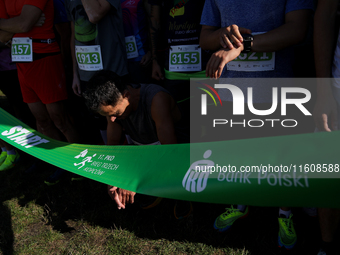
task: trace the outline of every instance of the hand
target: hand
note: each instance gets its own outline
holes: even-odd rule
[[[240,47],[242,45],[243,39],[243,38],[241,34],[251,34],[251,30],[246,28],[238,27],[236,24],[229,26],[221,29],[220,36],[220,43],[223,48],[227,48],[232,49],[234,48],[233,43],[236,47]]]
[[[130,204],[134,203],[134,197],[136,193],[134,192],[133,192],[108,185],[108,193],[112,200],[113,200],[116,202],[118,210],[119,209],[125,209],[125,205],[130,203]]]
[[[43,12],[34,26],[41,27],[45,22],[45,15]]]
[[[157,61],[158,60],[153,60],[152,71],[152,78],[159,81],[164,79],[164,77],[160,67]]]
[[[211,78],[215,78],[216,79],[220,77],[224,68],[225,65],[229,62],[233,60],[237,57],[238,57],[242,50],[240,46],[239,48],[235,48],[231,50],[227,49],[222,49],[212,54],[212,55],[207,64],[206,69],[206,76]]]
[[[319,95],[316,102],[313,113],[315,124],[319,131],[325,131],[330,132],[338,129],[337,124],[338,123],[337,116],[337,105],[335,100],[331,92],[329,92],[324,95]]]
[[[77,96],[81,97],[81,93],[80,80],[79,81],[78,75],[74,74],[73,76],[73,80],[72,87],[73,91]]]
[[[151,53],[149,50],[143,57],[140,62],[141,65],[144,66],[148,65],[151,59]]]

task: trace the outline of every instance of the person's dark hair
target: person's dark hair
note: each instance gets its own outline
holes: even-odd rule
[[[88,108],[93,111],[98,111],[100,106],[103,105],[105,106],[110,105],[115,106],[124,92],[127,88],[127,84],[125,83],[124,79],[113,72],[105,70],[98,72],[94,77],[92,77],[87,88],[82,94],[85,100],[85,102]]]

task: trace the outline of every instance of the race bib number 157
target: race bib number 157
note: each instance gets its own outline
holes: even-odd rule
[[[13,38],[12,41],[12,52],[11,50],[12,60],[14,62],[31,62],[33,61],[32,46],[32,39],[28,38]]]

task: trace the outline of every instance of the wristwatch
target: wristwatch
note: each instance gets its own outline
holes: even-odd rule
[[[243,40],[244,50],[240,53],[246,53],[251,52],[251,44],[254,39],[254,37],[250,34],[242,34]]]

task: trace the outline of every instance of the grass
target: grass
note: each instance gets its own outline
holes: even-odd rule
[[[212,227],[215,217],[222,212],[225,205],[194,203],[194,213],[189,218],[179,221],[173,218],[173,201],[164,199],[158,207],[148,210],[140,209],[137,202],[124,210],[118,210],[108,196],[104,185],[91,180],[72,182],[66,178],[62,183],[49,187],[42,182],[53,170],[47,165],[41,169],[27,175],[23,172],[33,162],[33,158],[24,154],[21,165],[5,172],[0,172],[0,213],[2,219],[0,223],[0,254],[7,254],[182,254],[286,254],[285,250],[277,249],[277,208],[263,208],[251,207],[249,217],[236,223],[234,227],[228,233],[217,233]],[[297,207],[294,212],[295,224],[299,240],[297,247],[289,254],[317,254],[319,236],[317,220],[306,216]]]

